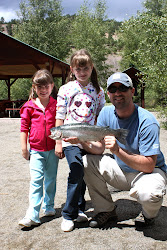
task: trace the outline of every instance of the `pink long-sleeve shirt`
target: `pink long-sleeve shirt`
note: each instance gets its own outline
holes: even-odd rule
[[[51,97],[50,96],[50,100],[47,106],[44,111],[37,106],[32,100],[26,102],[23,106],[20,111],[21,121],[21,127],[20,131],[23,132],[28,132],[29,136],[29,140],[30,146],[31,149],[37,151],[49,151],[55,148],[55,140],[53,140],[49,137],[50,133],[50,128],[54,127],[55,126],[55,122],[56,110],[57,101]]]

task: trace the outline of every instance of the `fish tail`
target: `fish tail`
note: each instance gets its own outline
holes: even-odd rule
[[[121,143],[125,145],[126,143],[126,138],[128,134],[129,131],[126,129],[119,129],[119,131],[116,137],[117,140]]]

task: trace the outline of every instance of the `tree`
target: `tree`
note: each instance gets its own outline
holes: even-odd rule
[[[151,13],[156,15],[157,16],[162,16],[165,9],[167,8],[167,4],[166,0],[146,0],[143,4],[146,9]]]
[[[62,17],[62,10],[61,5],[59,0],[30,0],[25,2],[21,2],[20,6],[20,10],[18,14],[19,18],[19,23],[15,25],[14,32],[14,37],[24,42],[58,58],[59,59],[64,60],[67,56],[70,50],[69,42],[67,38],[67,35],[69,28],[68,18]]]
[[[122,25],[118,31],[117,34],[119,39],[118,42],[120,48],[122,48],[121,51],[122,56],[121,67],[123,70],[131,66],[138,66],[138,58],[136,53],[135,55],[135,53],[139,46],[140,41],[142,38],[142,32],[139,30],[138,19],[133,17],[128,20],[122,23]]]
[[[151,18],[151,21],[149,15],[143,15],[142,22],[142,29],[145,30],[145,38],[143,35],[143,39],[140,42],[139,48],[136,52],[138,55],[139,60],[140,64],[145,72],[147,72],[148,77],[147,81],[156,94],[157,99],[159,103],[165,102],[163,100],[167,101],[167,94],[166,87],[167,77],[166,73],[167,63],[166,59],[167,57],[167,48],[166,44],[167,38],[167,34],[166,30],[167,24],[167,18],[162,16],[158,18],[155,16]]]
[[[105,9],[106,11],[105,1],[99,0],[95,1],[94,4],[94,10],[90,11],[90,7],[89,2],[85,0],[83,5],[82,5],[73,22],[71,28],[70,36],[71,38],[72,44],[75,49],[79,49],[83,48],[87,49],[90,53],[93,59],[96,69],[97,69],[100,76],[100,81],[102,82],[106,81],[108,67],[105,62],[108,54],[109,54],[109,50],[107,46],[107,40],[106,36],[107,28],[104,21],[105,17]]]
[[[4,24],[5,22],[5,21],[4,17],[1,17],[0,20],[0,24]]]
[[[7,86],[4,80],[0,80],[0,92],[1,100],[3,100],[8,98],[7,93],[8,95],[8,91]]]
[[[154,14],[144,13],[135,18],[132,18],[125,22],[123,24],[120,31],[120,39],[123,45],[123,55],[122,66],[128,67],[132,64],[142,71],[147,77],[145,77],[146,89],[148,92],[153,91],[156,102],[160,104],[166,103],[167,99],[167,94],[166,87],[167,77],[166,73],[167,63],[166,59],[167,55],[167,48],[166,44],[167,38],[167,34],[166,30],[167,24],[167,16],[155,16]]]
[[[0,20],[0,31],[2,31],[3,33],[4,29],[3,25],[5,21],[4,17],[1,17]]]

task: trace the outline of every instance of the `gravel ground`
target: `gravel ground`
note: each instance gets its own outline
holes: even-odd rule
[[[41,211],[41,218],[42,224],[38,227],[33,227],[28,229],[19,227],[18,222],[25,214],[28,204],[29,183],[30,179],[28,162],[22,158],[20,147],[20,135],[19,133],[20,119],[11,118],[0,118],[0,147],[1,157],[0,170],[1,174],[0,181],[0,249],[6,250],[9,249],[30,249],[37,250],[44,249],[77,250],[81,249],[83,250],[90,249],[105,250],[109,249],[118,250],[161,249],[167,249],[167,201],[167,197],[165,196],[159,215],[156,220],[156,225],[149,229],[137,230],[134,225],[133,219],[137,216],[140,211],[141,207],[136,201],[129,197],[128,192],[118,192],[111,190],[113,194],[113,200],[117,203],[118,222],[109,224],[101,229],[93,229],[88,226],[88,223],[75,223],[75,229],[69,233],[62,232],[60,228],[62,218],[61,211],[66,199],[66,191],[68,172],[68,166],[65,159],[60,161],[57,179],[57,191],[55,201],[56,216],[52,217],[44,217]],[[160,137],[161,147],[167,161],[167,131],[161,129]],[[87,202],[86,213],[90,218],[93,214],[93,210],[88,192],[86,192],[86,198]]]

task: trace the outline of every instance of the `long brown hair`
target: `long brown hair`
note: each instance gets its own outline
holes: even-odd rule
[[[91,81],[97,92],[98,94],[100,91],[100,86],[98,82],[97,73],[95,68],[93,64],[93,62],[91,56],[87,50],[86,49],[82,49],[77,51],[71,56],[70,63],[70,65],[72,68],[76,66],[83,67],[87,65],[88,64],[93,65],[93,67],[91,75]],[[70,72],[68,76],[67,81],[70,81],[75,80],[75,76],[73,75],[71,71]]]
[[[34,99],[36,96],[35,90],[34,89],[34,85],[39,85],[37,84],[44,85],[45,85],[49,83],[54,83],[54,81],[51,73],[46,69],[41,69],[36,72],[35,73],[32,78],[32,83],[33,81],[32,87],[30,91],[29,98],[28,100]],[[56,87],[55,84],[54,85],[51,96],[55,99],[57,98],[57,92],[58,92]]]

